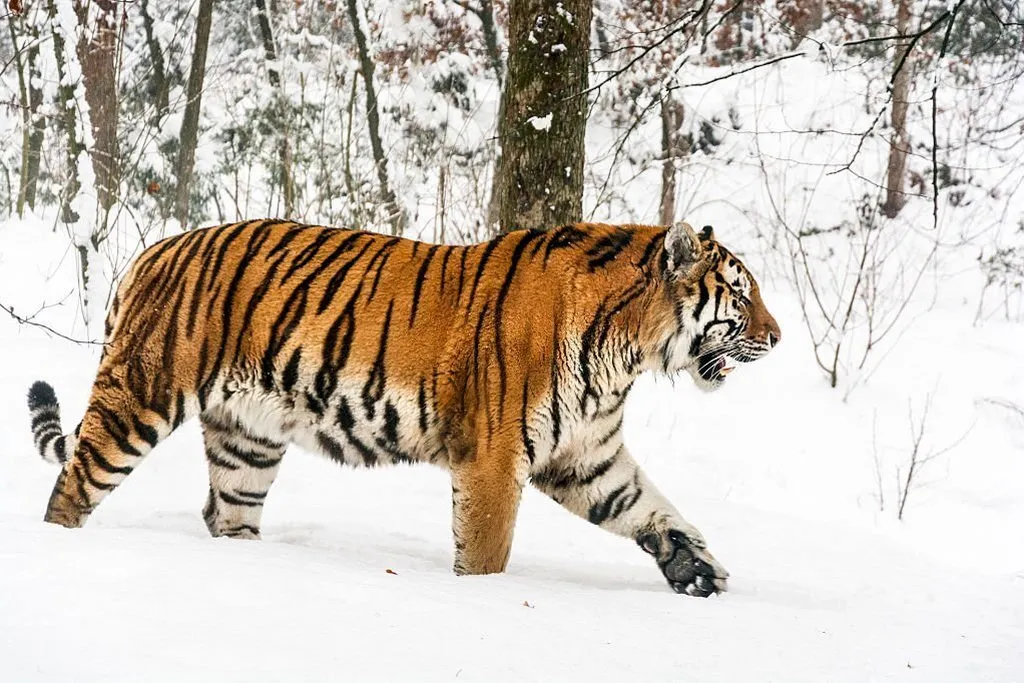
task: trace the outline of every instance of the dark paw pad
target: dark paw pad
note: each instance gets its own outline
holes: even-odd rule
[[[638,538],[638,542],[644,550],[654,555],[665,577],[675,592],[698,597],[706,597],[713,594],[726,591],[728,573],[703,546],[703,540],[693,538],[677,530],[669,530],[663,534],[649,533]]]

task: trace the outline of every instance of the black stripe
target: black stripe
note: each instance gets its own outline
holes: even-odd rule
[[[96,404],[94,408],[100,417],[106,432],[113,440],[116,446],[125,454],[136,457],[142,455],[128,440],[129,429],[127,424],[117,414],[103,406]]]
[[[583,382],[583,389],[580,399],[580,411],[585,411],[586,403],[588,398],[599,399],[592,385],[590,362],[598,327],[603,320],[604,306],[603,301],[593,320],[584,332],[581,338],[581,343],[578,361],[580,378]]]
[[[467,256],[470,250],[470,247],[461,247],[460,261],[457,298],[461,300],[464,283],[464,279]]]
[[[60,428],[56,428],[51,431],[46,432],[40,435],[36,435],[37,448],[42,452],[46,450],[50,442],[56,438],[62,436]]]
[[[268,493],[267,491],[253,491],[241,489],[234,489],[232,494],[244,498],[258,500],[263,500],[267,497]]]
[[[183,422],[186,416],[185,413],[185,399],[184,394],[180,389],[177,393],[175,404],[175,413],[173,423],[173,427],[176,428]]]
[[[35,415],[31,421],[31,429],[34,433],[42,425],[48,425],[52,423],[56,425],[58,429],[60,428],[59,415],[56,408],[48,408],[47,412],[41,412]]]
[[[601,501],[599,501],[592,505],[588,514],[588,519],[591,523],[599,525],[608,520],[610,516],[617,499],[625,493],[626,489],[630,486],[631,482],[627,482],[612,491]]]
[[[347,439],[359,453],[363,460],[365,465],[369,467],[374,466],[377,462],[377,456],[372,449],[354,435],[352,431],[355,421],[346,399],[343,397],[340,402],[338,408],[338,423],[345,434]]]
[[[551,409],[551,425],[553,445],[552,446],[552,452],[557,448],[560,437],[561,427],[559,383],[559,330],[557,320],[554,326],[552,344],[551,373],[552,402]]]
[[[263,230],[264,238],[250,241],[242,258],[235,266],[235,271],[229,283],[225,293],[221,313],[221,329],[225,339],[218,347],[216,356],[211,366],[210,376],[202,382],[199,391],[200,395],[207,394],[223,362],[226,350],[226,339],[231,333],[232,328],[230,323],[234,307],[234,299],[244,273],[249,262],[262,246],[262,245],[270,231]],[[212,312],[213,298],[210,303]],[[249,301],[249,306],[253,306],[253,302]],[[239,340],[236,344],[240,344]]]
[[[335,229],[321,228],[322,232],[311,242],[302,249],[296,256],[282,278],[280,283],[282,286],[300,269],[312,261],[321,247],[330,239],[340,234],[345,235],[344,231],[340,231]]]
[[[354,311],[356,302],[362,290],[363,281],[359,281],[356,287],[342,311],[328,330],[323,349],[322,363],[315,380],[315,390],[319,398],[326,403],[334,391],[337,385],[337,374],[347,363],[352,344],[355,328]],[[340,344],[338,338],[341,334]]]
[[[250,221],[237,224],[233,229],[229,229],[227,235],[221,243],[210,269],[212,276],[207,289],[212,289],[213,285],[220,280],[220,271],[227,252],[231,244],[247,229],[256,223],[256,221]],[[236,271],[240,266],[246,265],[236,261]],[[205,265],[209,265],[208,261]]]
[[[79,459],[80,470],[84,476],[89,485],[99,490],[108,491],[115,489],[118,484],[103,482],[95,478],[90,470],[87,460]]]
[[[90,461],[103,470],[111,474],[119,474],[128,475],[133,471],[133,467],[129,466],[121,467],[116,466],[100,454],[99,450],[95,448],[91,442],[87,441],[81,441],[79,445],[81,452],[89,456],[88,461]]]
[[[694,321],[699,319],[704,308],[708,302],[710,297],[710,294],[703,278],[699,278],[698,281],[698,291],[699,293],[698,302],[694,309],[693,315]]]
[[[601,238],[596,244],[587,251],[587,256],[589,256],[588,267],[591,272],[605,266],[627,248],[632,240],[632,232],[617,228],[614,232]]]
[[[346,262],[333,274],[326,287],[317,308],[317,315],[322,314],[330,304],[338,290],[342,285],[351,269],[367,251],[374,242],[368,239],[360,251],[353,257]],[[357,238],[363,236],[364,233],[358,233],[353,237],[353,241]]]
[[[282,308],[281,312],[271,328],[270,340],[262,360],[262,381],[265,388],[273,390],[274,382],[275,358],[283,349],[303,319],[307,302],[309,289],[305,287],[300,287],[295,289]]]
[[[299,368],[301,357],[301,346],[297,346],[293,351],[284,369],[282,376],[282,388],[285,393],[291,392],[298,380]]]
[[[622,416],[620,416],[613,428],[600,438],[597,444],[599,446],[604,446],[621,430],[623,422]]]
[[[534,463],[536,456],[534,444],[529,434],[527,414],[528,410],[529,390],[528,376],[524,381],[523,388],[523,394],[520,418],[521,435],[526,453],[530,464]]]
[[[444,255],[442,259],[440,286],[440,294],[443,295],[444,293],[447,276],[447,267],[449,259],[455,247],[449,246],[445,246]]]
[[[287,256],[287,252],[283,252],[276,260],[272,262],[265,276],[261,278],[260,283],[249,298],[245,311],[237,328],[244,331],[252,328],[252,322],[257,308],[271,288],[278,285],[274,282],[278,268],[282,265]],[[236,334],[231,364],[233,366],[237,365],[240,357],[242,344],[247,338],[247,334]]]
[[[478,287],[487,264],[496,248],[512,233],[505,233],[489,241],[485,248],[477,267],[470,292],[470,298],[466,310],[467,319],[473,305]]]
[[[240,466],[227,460],[221,458],[212,447],[207,447],[206,452],[207,461],[217,466],[230,470],[238,470]]]
[[[507,370],[505,360],[504,346],[502,338],[504,317],[503,309],[524,250],[528,246],[529,242],[545,234],[538,230],[530,230],[523,235],[515,247],[506,275],[498,294],[495,306],[495,350],[499,373],[499,395],[498,418],[500,422],[503,418],[504,399],[507,380]]]
[[[390,444],[397,444],[399,437],[399,415],[397,409],[390,401],[385,401],[384,418],[385,422],[384,427],[384,437],[386,442]]]
[[[366,276],[372,267],[375,260],[380,256],[380,261],[377,269],[367,298],[367,302],[372,301],[375,296],[385,267],[391,256],[392,252],[398,244],[401,238],[393,237],[374,255],[367,267]]]
[[[409,327],[411,330],[414,324],[424,284],[426,280],[426,274],[430,264],[440,245],[433,245],[428,251],[417,275],[413,291],[412,308],[409,323]]]
[[[158,443],[159,438],[157,430],[143,421],[134,413],[132,416],[133,425],[138,436],[152,448]]]
[[[232,495],[223,490],[219,490],[218,493],[219,498],[224,502],[231,505],[250,507],[259,507],[263,505],[263,500],[256,501],[248,500],[238,497]]]
[[[658,247],[664,245],[664,232],[655,235],[648,244],[640,260],[636,265],[641,270],[646,270],[649,263],[653,258]]]
[[[419,415],[419,427],[421,432],[426,432],[428,427],[428,419],[425,384],[425,378],[421,376],[420,379],[417,399]]]
[[[317,432],[317,439],[318,443],[331,459],[341,464],[345,464],[344,449],[340,443],[328,435],[322,432]]]
[[[621,296],[619,300],[609,311],[605,317],[601,327],[601,331],[597,339],[597,348],[603,347],[611,330],[614,317],[623,311],[628,305],[641,296],[647,291],[647,283],[642,278],[635,281]]]
[[[240,460],[247,465],[259,469],[268,469],[277,466],[280,462],[282,456],[274,457],[262,457],[254,451],[246,451],[230,441],[223,441],[220,448],[226,453]]]
[[[268,253],[268,259],[273,257],[279,252],[286,250],[291,243],[304,232],[313,226],[304,226],[294,225],[291,229],[287,230]]]
[[[591,470],[581,475],[577,481],[577,485],[581,487],[589,486],[609,471],[614,465],[623,449],[621,445],[612,456],[594,466]]]
[[[393,310],[394,300],[391,300],[388,305],[379,341],[376,357],[371,367],[367,381],[362,390],[363,404],[369,419],[373,419],[374,413],[374,405],[383,397],[385,382],[385,357]]]
[[[642,494],[642,490],[638,488],[634,481],[634,490],[630,495],[622,497],[617,501],[610,514],[609,519],[617,519],[620,515],[629,510],[637,503]]]
[[[546,268],[549,257],[554,250],[569,248],[587,239],[588,233],[581,230],[574,225],[566,225],[557,229],[547,243],[545,251],[544,266]]]

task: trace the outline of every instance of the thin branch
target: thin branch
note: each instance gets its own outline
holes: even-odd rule
[[[34,315],[26,318],[19,315],[12,308],[0,303],[0,310],[5,312],[16,321],[20,324],[32,326],[42,329],[51,335],[79,345],[104,345],[104,342],[77,339],[64,334],[45,324],[37,322],[32,319]]]
[[[563,100],[568,100],[584,96],[599,89],[627,71],[653,51],[675,36],[692,26],[696,19],[703,15],[709,9],[710,0],[703,0],[701,6],[689,13],[678,27],[672,30],[658,40],[642,49],[641,53],[632,59],[624,66],[614,71],[598,83],[583,90],[566,96]]]
[[[938,144],[937,139],[937,95],[939,79],[937,71],[934,75],[931,97],[932,147],[933,213],[933,230],[937,231],[938,225],[938,174],[937,151]],[[936,70],[941,66],[941,61],[945,57],[951,32],[958,12],[963,4],[964,0],[960,0],[953,9],[947,26],[936,65]]]

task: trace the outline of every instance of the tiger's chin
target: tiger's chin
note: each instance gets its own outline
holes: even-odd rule
[[[722,387],[728,374],[736,368],[740,362],[725,354],[717,354],[713,356],[698,356],[687,369],[697,387],[701,390],[708,393],[716,391]]]

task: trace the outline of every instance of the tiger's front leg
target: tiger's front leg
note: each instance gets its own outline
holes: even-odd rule
[[[610,448],[590,453],[585,456],[564,456],[533,473],[532,483],[568,510],[611,532],[635,540],[642,549],[653,556],[666,579],[675,592],[704,597],[727,590],[728,573],[707,550],[702,534],[684,519],[656,488],[619,441]]]

